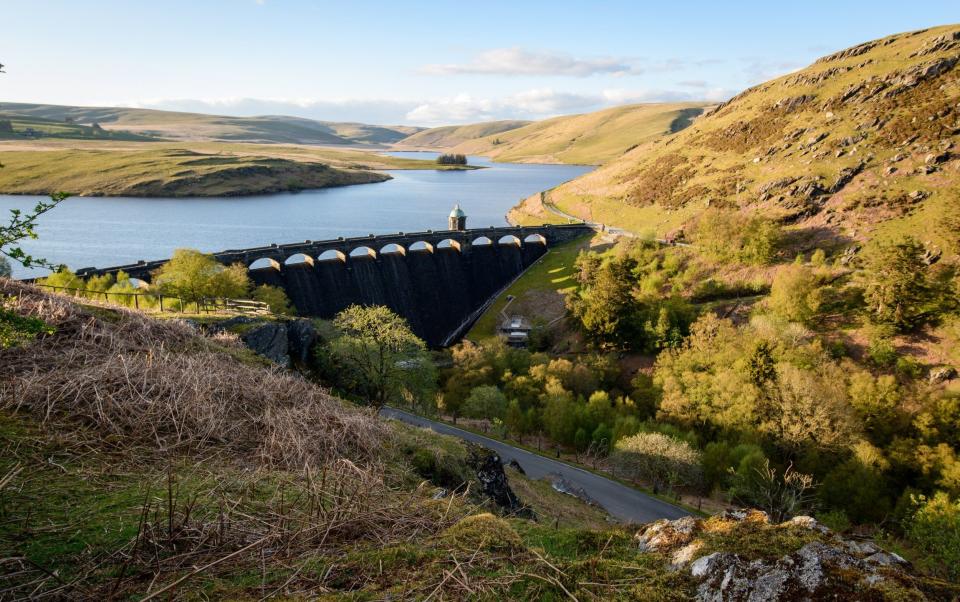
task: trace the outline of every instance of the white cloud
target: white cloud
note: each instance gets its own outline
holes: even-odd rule
[[[419,69],[421,73],[436,75],[480,74],[485,75],[543,75],[585,77],[601,74],[614,75],[635,75],[643,72],[632,60],[612,57],[578,58],[566,54],[547,51],[530,51],[516,47],[487,50],[481,53],[468,63],[456,64],[437,64],[427,65]]]
[[[405,121],[406,114],[420,103],[416,101],[381,99],[280,99],[242,98],[191,99],[153,99],[114,104],[125,106],[237,116],[286,115],[325,121],[353,121],[377,124],[398,124]]]
[[[533,89],[498,99],[480,98],[465,94],[423,102],[406,114],[406,122],[427,125],[451,124],[503,119],[542,119],[564,114],[588,112],[618,105],[647,102],[674,102],[700,100],[719,101],[728,99],[735,92],[722,88],[710,88],[693,93],[679,90],[659,89],[607,89],[595,94],[581,94],[555,91],[551,89]]]
[[[726,88],[694,87],[688,90],[678,83],[677,89],[645,89],[611,88],[592,93],[580,93],[560,91],[549,88],[536,88],[501,97],[482,97],[464,93],[428,100],[378,99],[315,99],[277,98],[151,99],[132,102],[116,102],[111,105],[238,116],[285,115],[325,121],[353,121],[374,124],[410,124],[430,126],[504,119],[540,119],[566,114],[588,112],[618,105],[647,102],[673,102],[698,100],[719,101],[728,99],[735,92]]]

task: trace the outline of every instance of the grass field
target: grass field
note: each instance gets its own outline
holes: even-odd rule
[[[393,169],[450,169],[458,166],[438,166],[434,162],[385,156],[369,152],[289,145],[237,144],[208,142],[180,143],[65,141],[0,141],[0,193],[21,194],[47,194],[56,190],[90,196],[227,196],[265,193],[384,181],[390,176],[372,170]]]
[[[518,313],[529,319],[547,322],[564,315],[566,311],[563,300],[563,293],[575,289],[574,270],[574,263],[580,251],[605,244],[600,235],[582,237],[576,240],[554,247],[495,300],[488,310],[481,316],[468,333],[466,338],[478,342],[495,337],[497,328],[501,318],[501,313],[507,305],[509,296],[515,297],[509,308],[509,313]]]
[[[488,156],[501,162],[557,163],[599,165],[617,157],[633,147],[686,127],[696,115],[700,114],[706,105],[702,103],[668,103],[627,105],[581,115],[562,116],[533,123],[526,126],[464,142],[454,147],[453,152]]]
[[[97,129],[91,126],[33,117],[7,116],[0,113],[0,121],[10,121],[12,132],[0,130],[0,140],[27,140],[43,138],[93,140],[140,141],[153,141],[158,139],[120,130],[111,130]]]

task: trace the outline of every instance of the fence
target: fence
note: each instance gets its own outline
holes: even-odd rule
[[[100,291],[35,283],[35,286],[49,289],[62,294],[94,300],[99,300],[143,311],[152,311],[182,313],[189,313],[192,306],[197,314],[207,314],[224,312],[261,315],[271,313],[267,303],[251,300],[220,298],[202,298],[195,300],[185,300],[180,296],[157,293],[140,293]],[[118,298],[111,302],[111,297]]]

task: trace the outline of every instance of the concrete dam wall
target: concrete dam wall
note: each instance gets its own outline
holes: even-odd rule
[[[544,254],[549,246],[568,241],[593,231],[588,225],[573,224],[419,232],[297,243],[215,253],[213,257],[224,264],[243,263],[254,283],[278,286],[286,292],[299,315],[328,318],[350,305],[385,305],[408,320],[412,330],[432,346],[439,346],[491,297]],[[126,271],[131,277],[149,282],[153,272],[165,262],[161,260],[106,268],[83,268],[76,273],[83,277]]]

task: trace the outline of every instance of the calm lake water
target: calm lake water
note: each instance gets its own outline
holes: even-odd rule
[[[468,216],[467,227],[504,226],[506,212],[521,199],[574,178],[593,169],[587,166],[503,164],[480,157],[469,157],[470,164],[489,166],[485,169],[465,171],[389,171],[393,178],[387,182],[280,194],[223,198],[186,198],[72,197],[41,218],[37,231],[39,239],[23,245],[28,252],[74,269],[91,266],[102,267],[169,257],[175,248],[188,247],[210,252],[228,249],[354,236],[446,228],[448,211],[459,201]],[[6,209],[31,207],[39,197],[0,195],[0,218],[6,220]],[[394,156],[433,159],[436,153],[396,152]],[[14,276],[41,275],[40,271],[31,272],[14,266]]]

